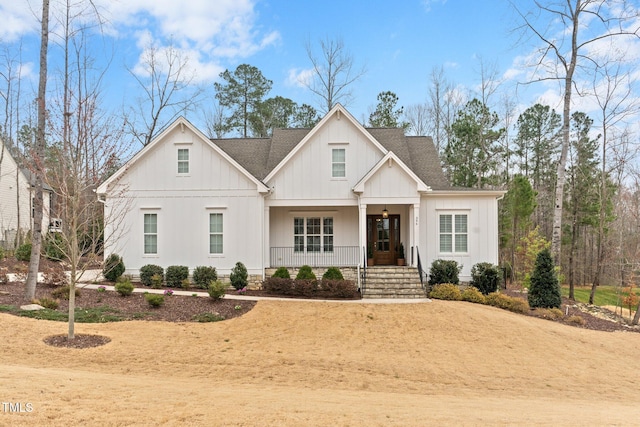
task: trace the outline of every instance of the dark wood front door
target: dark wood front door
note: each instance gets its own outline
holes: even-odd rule
[[[400,242],[400,215],[389,215],[387,219],[380,215],[367,215],[367,246],[373,250],[373,258],[376,265],[392,265],[396,264],[397,254]]]

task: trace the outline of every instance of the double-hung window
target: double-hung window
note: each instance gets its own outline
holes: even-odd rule
[[[332,178],[346,178],[346,148],[332,148]]]
[[[294,220],[294,252],[333,252],[333,217],[296,217]]]
[[[223,254],[223,213],[209,213],[209,254]]]
[[[445,214],[443,213],[439,215],[439,251],[442,253],[466,253],[468,250],[468,218],[467,214]]]
[[[153,213],[144,213],[144,254],[148,255],[157,254],[158,248],[158,233],[157,218],[157,214]]]
[[[178,157],[178,161],[177,165],[178,169],[178,174],[189,174],[189,148],[179,148],[177,151]]]

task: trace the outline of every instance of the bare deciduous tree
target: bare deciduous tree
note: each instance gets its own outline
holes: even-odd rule
[[[580,71],[594,68],[613,59],[607,55],[599,55],[597,43],[624,35],[638,38],[638,28],[627,29],[626,25],[638,16],[638,11],[624,0],[561,0],[550,3],[535,2],[535,11],[526,13],[514,6],[523,21],[522,29],[527,33],[532,33],[542,44],[537,51],[535,68],[544,75],[533,78],[535,81],[548,80],[557,80],[562,84],[563,112],[562,144],[560,157],[557,167],[557,179],[554,208],[554,216],[552,240],[552,251],[555,265],[560,265],[561,258],[562,219],[566,165],[570,134],[572,90],[576,84],[576,69]],[[548,23],[557,23],[556,27]],[[601,50],[605,47],[599,46]]]
[[[319,107],[324,114],[332,109],[336,103],[340,102],[343,106],[348,106],[352,100],[352,84],[362,77],[366,71],[365,67],[359,68],[354,67],[354,58],[346,49],[342,39],[332,40],[328,38],[320,41],[320,51],[319,55],[315,53],[310,43],[306,43],[306,53],[313,66],[313,76],[311,80],[303,83],[319,98]]]

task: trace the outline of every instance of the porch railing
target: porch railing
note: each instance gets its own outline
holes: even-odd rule
[[[293,247],[270,247],[270,263],[271,267],[299,267],[304,265],[308,265],[312,267],[357,267],[360,263],[359,254],[359,250],[358,246],[334,246],[332,251],[295,251]]]
[[[418,247],[415,247],[417,259],[417,266],[421,284],[423,290],[427,291],[427,273],[423,269]],[[412,249],[412,256],[413,254],[413,247]]]

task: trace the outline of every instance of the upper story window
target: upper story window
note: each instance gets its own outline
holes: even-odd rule
[[[189,149],[187,148],[180,148],[176,151],[178,151],[178,173],[181,174],[188,174],[189,172]]]
[[[346,178],[346,152],[345,148],[332,148],[332,178]]]
[[[468,218],[467,214],[439,214],[439,238],[440,242],[439,249],[441,253],[466,253],[468,250]]]

